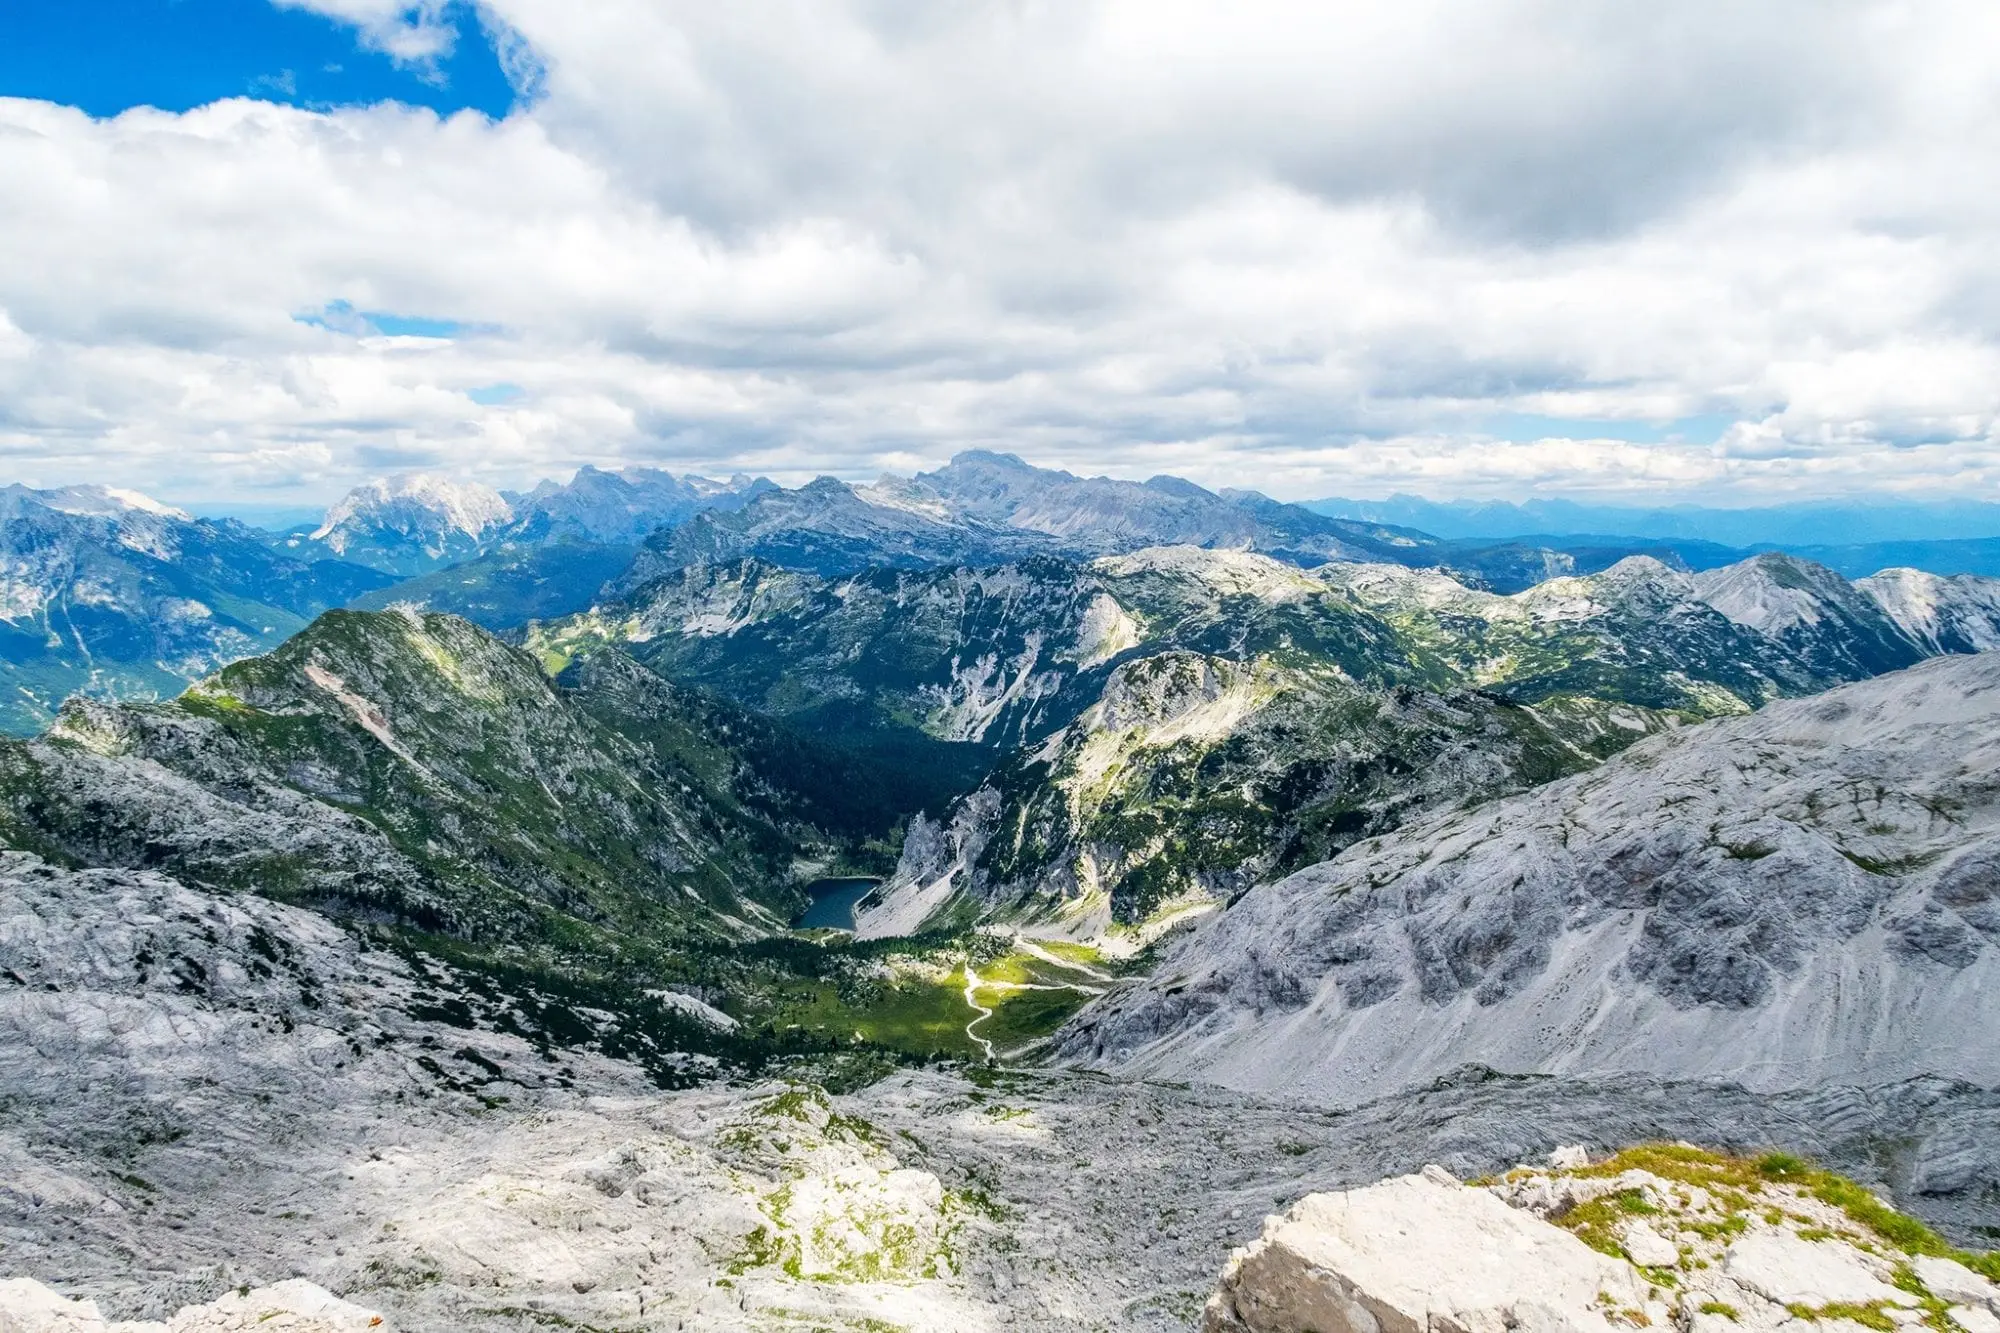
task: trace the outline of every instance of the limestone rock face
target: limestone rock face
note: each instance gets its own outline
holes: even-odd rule
[[[1437,1167],[1355,1190],[1306,1196],[1283,1217],[1268,1218],[1261,1238],[1232,1255],[1205,1312],[1204,1333],[1447,1333],[1673,1327],[1686,1333],[1843,1333],[1864,1328],[1944,1327],[1940,1314],[1968,1333],[1994,1328],[2000,1289],[1969,1265],[1989,1266],[1996,1256],[1957,1251],[1847,1182],[1782,1155],[1749,1161],[1678,1144],[1650,1144],[1595,1165],[1566,1152],[1563,1166],[1513,1169],[1485,1187],[1463,1187]]]
[[[1914,1298],[1885,1282],[1853,1247],[1804,1240],[1792,1232],[1776,1232],[1748,1235],[1729,1247],[1723,1271],[1739,1285],[1775,1303],[1786,1306],[1873,1305],[1879,1304],[1916,1305]]]
[[[1586,1247],[1580,1240],[1485,1191],[1463,1187],[1435,1167],[1345,1193],[1309,1195],[1284,1216],[1269,1219],[1260,1239],[1233,1255],[1204,1316],[1204,1333],[1491,1333],[1520,1328],[1608,1332],[1607,1307],[1642,1308],[1647,1296],[1632,1267]]]

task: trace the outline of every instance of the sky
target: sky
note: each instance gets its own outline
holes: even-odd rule
[[[1254,487],[1285,498],[1389,494],[1751,504],[1829,497],[2000,499],[2000,11],[1988,0],[1682,0],[1346,0],[1341,4],[1159,0],[422,0],[0,0],[0,474],[36,485],[96,481],[243,505],[311,504],[382,473],[425,467],[512,488],[589,463],[804,478],[910,472],[979,446],[1078,471]]]

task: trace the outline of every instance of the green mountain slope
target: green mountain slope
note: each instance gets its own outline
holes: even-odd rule
[[[760,811],[735,788],[736,774],[670,764],[605,719],[618,713],[616,700],[585,708],[526,657],[462,620],[437,614],[332,612],[269,656],[236,663],[167,704],[108,706],[75,701],[45,737],[0,749],[5,798],[0,829],[10,843],[69,863],[159,868],[196,885],[252,890],[329,911],[609,971],[685,967],[676,951],[764,934],[800,900],[790,885],[793,853],[815,837],[797,820],[780,830],[773,799]]]
[[[624,653],[606,647],[551,677],[534,657],[453,616],[403,611],[327,613],[273,654],[232,664],[169,702],[115,705],[75,699],[43,737],[0,743],[0,844],[73,869],[162,872],[199,893],[262,896],[325,914],[441,981],[412,1015],[529,1036],[553,1060],[556,1047],[628,1054],[669,1085],[721,1067],[748,1071],[769,1058],[860,1059],[978,1053],[963,969],[1006,953],[989,941],[842,942],[788,930],[813,876],[893,868],[908,792],[885,765],[705,691],[667,682]],[[1038,1006],[1007,1033],[1044,1034],[1083,997],[1067,978],[1062,1007]]]

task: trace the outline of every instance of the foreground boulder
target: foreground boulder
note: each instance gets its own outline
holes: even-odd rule
[[[1268,1221],[1261,1239],[1234,1254],[1205,1313],[1205,1333],[1493,1333],[1512,1328],[1576,1328],[1608,1333],[1604,1302],[1642,1309],[1646,1288],[1633,1267],[1592,1250],[1574,1236],[1482,1190],[1465,1188],[1439,1168],[1428,1166],[1422,1174],[1400,1177],[1350,1192],[1308,1195],[1285,1216]]]
[[[1205,1311],[1204,1333],[1610,1333],[1611,1328],[1676,1328],[1688,1333],[1846,1333],[1926,1327],[1941,1333],[2000,1333],[2000,1255],[1963,1252],[1861,1187],[1780,1153],[1749,1162],[1682,1145],[1647,1145],[1594,1164],[1578,1149],[1559,1150],[1548,1169],[1519,1168],[1484,1186],[1464,1186],[1437,1167],[1347,1192],[1309,1195],[1284,1216],[1269,1219],[1259,1240],[1233,1254]]]

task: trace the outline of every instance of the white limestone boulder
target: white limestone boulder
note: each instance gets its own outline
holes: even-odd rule
[[[0,1333],[105,1333],[107,1326],[94,1302],[70,1300],[39,1282],[25,1278],[0,1280]]]
[[[1362,1189],[1306,1196],[1284,1216],[1268,1220],[1260,1240],[1233,1254],[1204,1316],[1204,1333],[1501,1333],[1502,1329],[1572,1330],[1578,1333],[1611,1333],[1608,1311],[1645,1309],[1648,1292],[1630,1266],[1589,1248],[1573,1236],[1487,1192],[1461,1186],[1429,1167],[1423,1174],[1395,1178]]]
[[[1663,1236],[1649,1224],[1641,1221],[1630,1223],[1622,1229],[1620,1240],[1626,1254],[1633,1263],[1644,1267],[1667,1268],[1677,1266],[1680,1261],[1679,1249],[1673,1241]]]
[[[2000,1318],[1984,1306],[1953,1305],[1947,1309],[1947,1314],[1952,1323],[1965,1333],[2000,1333]]]
[[[1950,1303],[1986,1308],[2000,1314],[2000,1286],[1955,1260],[1937,1256],[1921,1255],[1913,1258],[1912,1266],[1918,1278],[1932,1294]]]

